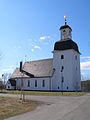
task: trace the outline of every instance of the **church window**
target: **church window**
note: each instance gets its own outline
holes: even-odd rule
[[[28,87],[30,87],[30,80],[28,80]]]
[[[75,56],[76,61],[77,60],[77,56]]]
[[[63,72],[64,66],[61,67],[61,72]]]
[[[68,85],[67,87],[67,91],[69,89]]]
[[[61,55],[61,59],[64,59],[64,55]]]
[[[25,81],[21,80],[21,87],[23,87],[23,82]]]
[[[37,87],[37,80],[35,80],[35,87]]]
[[[62,75],[62,82],[61,80],[62,84],[64,81],[64,77]]]
[[[62,31],[65,32],[65,30]]]
[[[42,87],[45,87],[45,80],[43,80],[42,83]]]

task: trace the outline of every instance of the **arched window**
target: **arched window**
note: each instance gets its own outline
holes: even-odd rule
[[[61,80],[62,84],[64,81],[64,77],[62,75]]]
[[[77,60],[77,55],[75,55],[75,59]]]
[[[65,32],[65,30],[62,31]]]
[[[30,87],[30,80],[28,80],[28,87]]]
[[[63,72],[64,68],[64,66],[61,67],[61,72]]]
[[[67,91],[69,89],[68,85],[67,87]]]
[[[45,80],[43,80],[42,83],[42,87],[45,87]]]
[[[61,59],[64,59],[64,55],[61,55]]]
[[[35,87],[37,87],[37,80],[35,80]]]

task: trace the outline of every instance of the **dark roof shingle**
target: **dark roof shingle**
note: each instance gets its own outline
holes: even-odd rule
[[[58,51],[63,50],[73,49],[79,53],[80,53],[78,47],[78,46],[75,42],[70,39],[69,39],[65,41],[57,41],[54,46],[54,50],[60,50]]]

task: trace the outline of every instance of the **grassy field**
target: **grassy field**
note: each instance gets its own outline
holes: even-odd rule
[[[63,92],[63,95],[62,92],[46,92],[32,91],[24,91],[22,92],[26,95],[36,95],[40,96],[38,95],[43,96],[81,96],[85,95],[85,92]],[[21,91],[6,91],[6,93],[11,94],[21,94]]]
[[[24,102],[21,100],[14,98],[4,97],[0,97],[0,120],[4,120],[6,118],[20,114],[28,111],[34,110],[35,106],[36,108],[36,103],[32,101],[28,100],[27,100]]]

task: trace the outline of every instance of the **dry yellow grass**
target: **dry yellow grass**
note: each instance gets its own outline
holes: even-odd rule
[[[63,92],[63,95],[62,92],[49,92],[35,91],[24,91],[22,92],[26,95],[31,95],[44,96],[81,96],[85,95],[85,92]],[[16,91],[5,91],[6,93],[11,94],[21,94],[21,91],[14,90]]]
[[[32,101],[28,100],[27,100],[24,102],[16,98],[2,97],[0,97],[0,120],[2,120],[9,117],[19,114],[29,111],[33,110],[36,106],[36,103]]]

